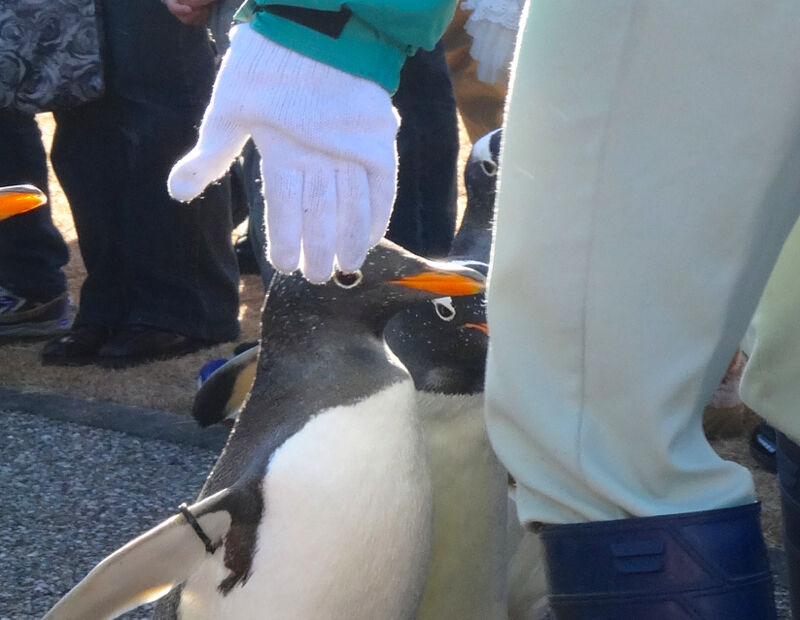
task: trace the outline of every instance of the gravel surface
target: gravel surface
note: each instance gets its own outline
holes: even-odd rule
[[[194,500],[217,455],[214,451],[156,440],[146,440],[123,433],[99,429],[18,412],[0,409],[0,567],[0,620],[17,620],[39,618],[106,555],[174,513],[180,502]],[[127,619],[149,618],[149,611],[144,607],[123,616]]]

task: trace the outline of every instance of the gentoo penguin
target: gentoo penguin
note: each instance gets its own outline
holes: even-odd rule
[[[32,210],[44,205],[47,201],[46,195],[38,188],[32,185],[25,185],[5,186],[0,188],[0,221]]]
[[[434,498],[434,545],[429,576],[418,619],[489,619],[532,620],[542,618],[546,610],[546,583],[538,537],[520,526],[504,469],[497,460],[488,440],[483,413],[483,388],[488,337],[484,296],[438,299],[395,315],[384,333],[389,344],[414,377],[433,478]],[[494,130],[475,143],[464,173],[468,204],[448,260],[486,272],[490,253],[501,136],[501,130]]]
[[[499,465],[487,438],[483,415],[483,390],[486,350],[488,340],[483,295],[468,297],[446,297],[422,304],[394,316],[385,330],[386,341],[413,375],[434,480],[434,538],[431,568],[419,617],[425,619],[491,620],[505,617],[507,484],[505,470]],[[463,173],[469,202],[453,245],[454,259],[485,272],[491,245],[493,211],[501,133],[499,129],[477,141]],[[241,385],[246,368],[245,360],[236,358],[216,371],[198,392],[192,414],[201,425],[221,421],[243,401],[230,386]]]
[[[361,272],[336,274],[326,285],[312,285],[298,276],[275,276],[264,304],[260,353],[255,384],[223,451],[206,482],[197,503],[110,555],[56,605],[46,617],[80,619],[111,617],[183,582],[175,607],[156,612],[182,618],[310,620],[385,620],[414,618],[421,599],[430,551],[431,505],[428,471],[410,376],[385,345],[381,334],[389,318],[399,310],[426,299],[473,294],[483,289],[483,275],[470,269],[425,261],[384,240],[369,253]]]
[[[456,236],[451,247],[450,257],[462,257],[488,263],[490,256],[498,171],[502,133],[502,129],[497,129],[482,137],[474,144],[464,170],[464,182],[467,195],[467,205]]]
[[[538,537],[520,527],[511,491],[508,502],[507,541],[501,534],[506,487],[489,452],[482,412],[482,398],[487,340],[483,296],[468,298],[439,299],[419,306],[392,320],[386,328],[387,339],[414,377],[434,473],[437,532],[443,533],[434,539],[434,555],[420,618],[482,618],[502,617],[502,611],[494,604],[508,579],[508,612],[510,620],[531,620],[540,618],[546,605],[546,586]],[[454,242],[450,258],[484,271],[490,254],[494,206],[502,131],[497,129],[475,142],[463,175],[468,196],[467,207]],[[231,386],[243,385],[239,376],[255,365],[255,351],[248,360],[239,356],[220,368],[198,392],[192,414],[203,425],[220,421],[227,416],[234,415],[245,397]],[[496,525],[492,535],[474,537],[469,532],[485,532],[491,522]],[[498,557],[498,550],[506,543],[508,557]],[[476,481],[470,486],[458,483],[467,480]],[[441,411],[459,412],[450,417]]]
[[[506,581],[507,473],[498,461],[488,439],[483,416],[483,382],[487,341],[487,333],[482,294],[470,298],[443,297],[421,307],[399,313],[390,321],[385,333],[386,341],[411,372],[417,392],[417,399],[431,470],[434,504],[433,548],[428,578],[418,620],[501,620],[506,618]]]
[[[433,553],[419,620],[488,620],[507,617],[511,620],[539,620],[545,617],[547,588],[541,545],[537,535],[521,528],[505,468],[497,461],[489,441],[484,421],[483,388],[488,337],[483,294],[470,297],[438,299],[398,314],[388,324],[385,333],[386,341],[412,374],[417,392],[419,416],[422,422],[432,475],[434,506]]]
[[[502,137],[502,130],[496,129],[476,141],[467,164],[464,175],[468,206],[452,248],[452,255],[485,262],[489,262]],[[508,620],[541,620],[547,616],[547,586],[543,560],[543,550],[538,535],[522,528],[517,516],[514,489],[510,487],[508,498],[507,546],[508,550],[507,568],[508,606]],[[454,300],[457,306],[464,303],[460,300]],[[478,323],[479,317],[471,320]]]

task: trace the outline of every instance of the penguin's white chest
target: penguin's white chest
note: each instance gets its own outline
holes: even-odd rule
[[[424,597],[418,620],[502,620],[506,618],[507,494],[507,473],[497,459],[489,442],[483,415],[483,395],[450,395],[419,393],[419,408],[431,466],[434,502],[434,526],[433,555]]]
[[[215,588],[227,573],[220,552],[211,557],[185,585],[180,606],[180,618],[313,620],[387,620],[413,618],[422,596],[429,558],[432,517],[430,484],[426,455],[415,405],[413,387],[409,379],[353,405],[321,411],[274,453],[262,484],[264,512],[257,534],[257,544],[250,579],[223,597]]]

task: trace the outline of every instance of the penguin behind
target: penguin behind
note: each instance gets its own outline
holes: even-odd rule
[[[408,369],[414,379],[431,469],[434,494],[434,540],[430,571],[418,620],[497,620],[508,617],[517,620],[539,618],[546,591],[537,536],[521,529],[514,504],[508,497],[507,475],[490,445],[484,421],[483,390],[488,339],[484,294],[469,297],[444,297],[402,312],[392,318],[385,332],[387,342]],[[491,245],[497,177],[502,131],[498,129],[476,141],[465,169],[464,178],[468,197],[467,206],[449,260],[487,273]]]
[[[312,285],[298,276],[276,276],[265,302],[262,323],[261,353],[252,392],[237,420],[227,444],[203,487],[198,502],[109,556],[55,606],[47,618],[111,618],[182,583],[175,605],[156,612],[164,617],[230,619],[249,618],[357,620],[414,619],[422,596],[430,551],[431,503],[427,463],[410,375],[383,343],[382,331],[392,314],[423,300],[473,294],[483,289],[483,275],[462,267],[432,263],[409,254],[387,241],[371,250],[360,273],[338,273],[325,285]]]
[[[475,143],[465,168],[464,179],[467,195],[467,209],[452,247],[451,255],[488,263],[490,255],[495,202],[502,140],[502,130],[498,129],[486,134]],[[537,534],[522,527],[518,519],[513,488],[508,493],[507,550],[508,620],[543,620],[548,614],[547,597],[548,589],[544,567],[544,558],[542,545]],[[453,300],[456,306],[463,304],[463,300]],[[485,350],[481,358],[485,369]],[[483,376],[481,372],[480,377],[482,392]],[[474,317],[470,320],[478,322],[479,318]],[[463,314],[457,306],[458,313]]]
[[[547,588],[541,544],[538,535],[521,527],[512,493],[508,487],[506,471],[498,461],[490,444],[485,425],[483,391],[488,334],[485,316],[484,295],[470,297],[441,298],[400,313],[391,319],[385,331],[386,340],[413,376],[432,476],[434,507],[433,552],[424,596],[418,620],[497,620],[541,620],[547,613]]]
[[[477,140],[474,144],[464,170],[464,181],[467,197],[467,205],[456,236],[453,242],[449,256],[467,258],[485,263],[489,262],[491,249],[494,212],[502,137],[502,129],[496,129]]]
[[[507,617],[507,473],[495,456],[486,431],[483,409],[483,390],[488,339],[484,294],[469,297],[443,297],[401,312],[389,322],[385,334],[387,343],[413,376],[431,470],[434,502],[434,528],[431,564],[418,620],[501,620]],[[466,209],[448,260],[452,264],[467,265],[486,274],[490,252],[501,130],[494,130],[475,143],[465,169],[464,178],[468,196]]]
[[[391,320],[386,330],[386,341],[412,374],[431,469],[434,505],[433,549],[428,579],[418,618],[422,620],[500,620],[506,617],[506,581],[507,473],[495,456],[486,431],[483,412],[483,384],[488,337],[483,294],[467,298],[444,297],[400,313]]]

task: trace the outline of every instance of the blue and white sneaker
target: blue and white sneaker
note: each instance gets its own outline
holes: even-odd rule
[[[68,330],[71,324],[69,295],[65,292],[47,301],[39,302],[29,300],[0,285],[0,337],[32,337],[57,335]]]

